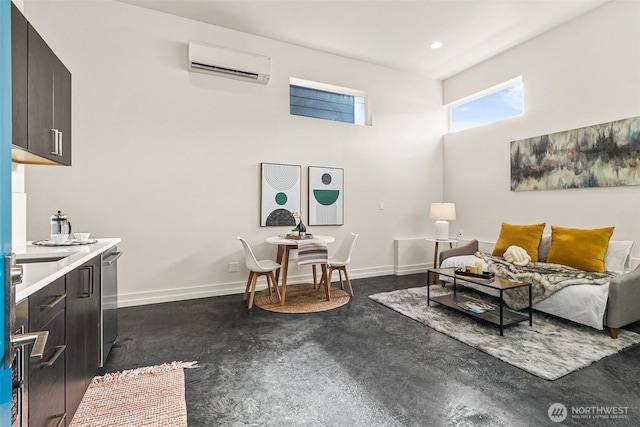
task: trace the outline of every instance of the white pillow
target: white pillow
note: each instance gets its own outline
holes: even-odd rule
[[[604,261],[605,265],[605,270],[620,273],[630,270],[630,256],[634,241],[618,241],[610,240],[607,252],[606,252]]]

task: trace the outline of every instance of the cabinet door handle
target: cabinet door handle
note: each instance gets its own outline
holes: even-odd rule
[[[52,366],[60,356],[65,350],[66,349],[66,345],[58,345],[60,346],[56,346],[56,350],[52,356],[47,361],[43,362],[40,363],[41,366]]]
[[[47,304],[44,304],[40,306],[42,310],[54,308],[55,306],[66,298],[66,293],[65,293],[54,299],[54,300]]]
[[[86,286],[87,292],[84,292],[80,294],[81,299],[82,298],[86,298],[91,297],[91,296],[94,292],[94,266],[92,265],[89,265],[81,267],[80,266],[79,270],[87,270],[88,274],[88,281],[84,283]]]
[[[58,132],[58,141],[59,139],[58,146],[58,154],[59,156],[63,156],[63,132],[59,131]]]
[[[52,135],[52,151],[49,153],[57,156],[58,152],[58,130],[56,129],[50,129],[50,131]]]
[[[95,293],[94,280],[94,266],[92,265],[89,266],[90,276],[90,294],[94,294]]]
[[[60,419],[58,423],[57,422],[56,427],[62,427],[64,425],[63,421],[65,420],[67,415],[66,412],[62,414],[57,416],[58,417],[60,417]]]
[[[57,129],[50,129],[51,132],[53,137],[52,142],[53,151],[49,153],[55,155],[59,156],[62,156],[63,150],[63,133]]]

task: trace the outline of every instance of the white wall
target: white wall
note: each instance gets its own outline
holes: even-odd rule
[[[259,228],[260,162],[299,164],[303,166],[302,207],[306,211],[306,169],[307,165],[345,168],[345,226],[309,227],[311,233],[335,235],[338,243],[350,231],[360,233],[350,268],[351,277],[393,274],[394,238],[431,235],[433,226],[427,215],[429,202],[442,200],[442,136],[444,125],[440,83],[418,76],[257,37],[116,2],[56,1],[26,1],[27,17],[73,74],[73,167],[27,166],[26,185],[28,196],[28,239],[47,238],[49,216],[59,209],[67,214],[75,230],[90,231],[96,237],[121,236],[120,305],[139,304],[244,291],[247,274],[243,264],[240,273],[227,273],[228,263],[244,260],[236,235],[247,237],[260,257],[275,257],[275,248],[263,242],[266,236],[287,232],[287,228]],[[288,80],[290,76],[368,91],[373,109],[373,127],[364,127],[292,116],[288,113]],[[189,39],[271,56],[272,80],[265,86],[186,72],[187,43]],[[291,271],[294,276],[307,275],[307,271]],[[385,210],[378,210],[380,200],[385,203]]]
[[[546,233],[550,233],[550,225],[581,228],[616,226],[613,239],[636,241],[632,257],[640,258],[640,190],[639,186],[520,192],[510,192],[510,141],[587,126],[640,115],[640,3],[614,1],[447,80],[443,84],[445,102],[450,102],[519,75],[523,75],[525,112],[523,116],[444,136],[444,195],[446,200],[455,202],[458,218],[452,225],[453,230],[464,229],[464,237],[495,242],[502,221],[521,224],[547,222]]]

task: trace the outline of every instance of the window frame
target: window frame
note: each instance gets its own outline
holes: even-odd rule
[[[360,90],[354,89],[318,82],[293,77],[289,77],[289,94],[292,86],[296,86],[314,90],[328,92],[340,95],[352,96],[354,99],[354,122],[326,119],[319,117],[291,114],[293,116],[325,120],[330,122],[343,123],[362,126],[371,126],[370,100],[367,92]],[[356,122],[358,115],[355,105],[359,103],[357,98],[363,99],[364,107],[364,122],[362,123]],[[289,98],[289,108],[291,108],[291,98]]]
[[[524,83],[522,75],[516,77],[501,83],[480,91],[447,104],[448,112],[448,133],[455,133],[484,126],[505,120],[524,115],[525,111],[524,94]],[[510,116],[496,119],[472,126],[461,129],[453,130],[453,112],[454,108],[464,105],[504,90],[504,89],[518,85],[518,83],[521,87],[521,112]]]

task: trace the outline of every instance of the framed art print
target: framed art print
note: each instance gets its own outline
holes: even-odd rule
[[[638,170],[638,151],[640,147],[640,116],[519,140],[511,142],[511,191],[547,190],[640,185],[640,174]]]
[[[308,219],[309,225],[344,225],[344,170],[340,168],[317,167],[311,166],[308,169],[308,187],[309,191],[308,198]]]
[[[261,215],[260,226],[286,226],[291,225],[295,226],[296,222],[292,214],[293,212],[300,213],[301,205],[301,166],[297,165],[292,165],[268,163],[261,163]]]

